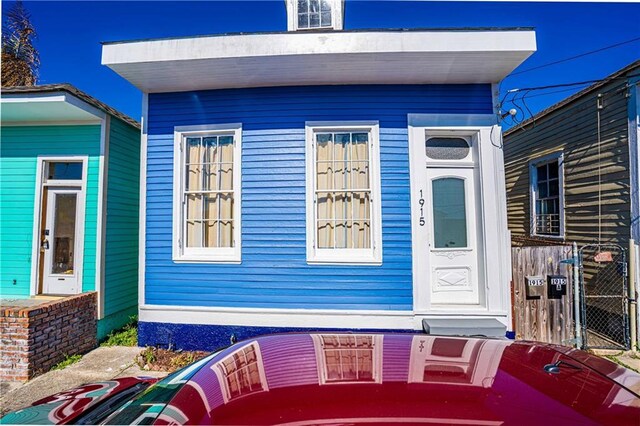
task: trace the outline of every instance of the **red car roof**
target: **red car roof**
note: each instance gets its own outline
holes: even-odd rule
[[[559,350],[555,346],[502,340],[403,334],[327,334],[295,334],[266,336],[239,343],[218,354],[186,382],[156,420],[156,424],[272,424],[308,425],[313,424],[387,424],[391,423],[468,424],[597,424],[640,425],[640,397],[611,378],[624,376],[627,384],[640,385],[640,376],[605,360],[593,361],[581,351]]]

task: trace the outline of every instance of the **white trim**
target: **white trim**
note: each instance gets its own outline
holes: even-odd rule
[[[310,121],[305,123],[306,194],[306,259],[308,264],[327,265],[381,265],[383,260],[382,233],[381,193],[380,160],[380,146],[379,121],[328,121],[316,122]],[[315,178],[316,174],[314,132],[319,131],[365,131],[369,133],[369,174],[371,194],[371,249],[316,249],[316,240]]]
[[[640,144],[640,77],[636,77],[630,81],[628,105],[628,124],[629,144],[630,166],[630,206],[631,216],[630,237],[636,241],[640,241],[640,150],[638,145]]]
[[[279,33],[175,38],[105,44],[102,49],[102,62],[144,92],[163,92],[229,88],[348,84],[440,84],[495,83],[507,76],[536,50],[535,31],[529,31],[312,31],[307,30]],[[175,78],[175,69],[180,69],[181,78]],[[327,63],[332,65],[332,72],[327,72]]]
[[[433,127],[435,131],[442,131],[440,132],[451,131],[466,130],[471,131],[486,126],[492,126],[496,124],[496,117],[492,114],[408,114],[408,127]]]
[[[140,182],[139,211],[139,220],[138,275],[138,306],[144,305],[145,301],[145,261],[146,239],[146,194],[147,152],[148,130],[148,93],[142,93],[141,120],[140,162],[139,178]]]
[[[5,127],[44,126],[63,126],[72,125],[76,126],[81,125],[98,125],[102,123],[102,119],[97,119],[95,120],[81,121],[75,120],[71,120],[41,121],[36,121],[32,122],[28,121],[2,121],[2,126]]]
[[[337,30],[343,30],[343,0],[330,0],[331,6],[332,21],[330,26],[303,28],[298,28],[298,0],[285,0],[287,13],[287,30],[290,31]]]
[[[0,101],[2,108],[8,111],[13,105],[17,106],[21,104],[28,109],[31,105],[41,112],[37,115],[46,115],[47,108],[58,111],[58,117],[50,122],[48,118],[43,121],[37,120],[29,121],[28,117],[29,113],[35,113],[35,110],[25,111],[25,119],[20,118],[16,120],[3,119],[2,126],[9,125],[16,126],[23,125],[56,125],[79,124],[99,124],[105,119],[108,114],[101,110],[69,93],[64,91],[44,93],[16,93],[2,94]],[[61,111],[60,107],[64,108],[65,117],[59,115]]]
[[[506,201],[501,136],[500,127],[496,125],[496,116],[489,114],[409,114],[409,149],[412,227],[413,289],[414,311],[419,315],[451,314],[452,310],[461,315],[485,314],[499,317],[510,318],[510,301],[509,238],[506,221]],[[477,147],[474,162],[479,171],[477,202],[481,219],[476,231],[483,242],[483,247],[478,247],[478,271],[480,304],[468,306],[459,305],[443,306],[432,306],[427,285],[429,278],[429,269],[426,261],[417,261],[422,255],[423,248],[430,244],[429,225],[426,221],[428,204],[428,198],[424,143],[426,130],[436,134],[448,134],[455,136],[471,137]],[[425,223],[421,226],[420,205],[420,190],[422,190],[423,208]]]
[[[563,151],[557,151],[540,157],[534,158],[529,161],[529,182],[530,220],[529,226],[530,235],[551,239],[564,240],[566,236],[565,231],[565,208],[564,167],[564,155]],[[541,165],[553,162],[558,161],[559,208],[559,218],[560,222],[559,231],[559,235],[538,234],[536,231],[536,226],[535,222],[536,214],[537,174],[536,168]]]
[[[410,311],[357,310],[316,309],[245,308],[177,306],[173,305],[141,305],[139,309],[140,315],[140,321],[179,324],[195,324],[224,326],[273,327],[289,328],[294,327],[322,329],[377,329],[400,330],[422,330],[422,319],[434,318],[449,319],[459,319],[494,318],[507,325],[507,312],[451,310],[426,314],[421,314]]]
[[[96,260],[95,283],[95,288],[98,300],[97,307],[97,318],[101,320],[104,316],[105,292],[104,272],[106,252],[106,231],[107,197],[107,188],[109,156],[109,147],[110,117],[108,114],[101,124],[100,152],[98,173],[97,216],[97,220],[96,231],[97,235],[96,244]]]
[[[241,263],[241,238],[242,234],[241,215],[242,197],[241,193],[242,163],[242,123],[229,123],[225,124],[186,126],[175,126],[174,131],[174,138],[173,197],[172,260],[177,263],[231,263],[236,264]],[[234,142],[233,159],[233,183],[234,205],[233,209],[234,227],[233,237],[234,243],[232,248],[186,248],[184,230],[183,190],[184,186],[184,139],[188,136],[203,136],[209,134],[213,135],[233,133]]]
[[[78,274],[77,276],[78,288],[77,294],[82,293],[84,264],[84,245],[85,235],[84,228],[86,224],[86,203],[88,167],[88,156],[84,155],[80,155],[76,156],[72,155],[37,156],[36,183],[34,205],[34,217],[32,231],[32,242],[30,295],[33,296],[38,294],[38,280],[38,269],[40,261],[40,242],[42,213],[42,201],[44,181],[45,166],[47,162],[56,161],[82,162],[83,166],[82,176],[82,180],[54,181],[50,181],[45,185],[68,187],[80,187],[80,190],[76,206],[77,210],[76,217],[83,219],[80,221],[76,221],[76,235],[83,237],[77,239],[76,262]],[[78,228],[81,226],[82,233],[78,233]],[[43,285],[43,293],[45,290]]]

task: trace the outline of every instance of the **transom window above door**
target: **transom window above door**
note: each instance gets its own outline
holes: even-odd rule
[[[83,179],[83,161],[47,161],[45,164],[45,178],[46,182],[57,181],[65,181],[74,180],[79,181]]]
[[[308,203],[307,207],[309,223],[307,234],[308,240],[308,261],[313,262],[359,263],[378,262],[380,257],[379,175],[379,160],[377,144],[377,126],[332,127],[326,126],[308,126],[308,169],[310,173],[308,177]]]
[[[174,178],[179,180],[174,185],[176,194],[174,200],[176,211],[174,260],[214,261],[240,261],[240,255],[240,148],[240,128],[220,128],[216,126],[209,130],[177,131],[176,142],[179,152],[176,159]]]
[[[462,160],[468,157],[471,150],[469,143],[464,138],[458,137],[429,137],[427,134],[426,147],[426,154],[429,159],[436,160]]]

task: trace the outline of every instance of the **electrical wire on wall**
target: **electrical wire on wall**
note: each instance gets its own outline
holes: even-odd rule
[[[605,83],[616,80],[625,80],[635,77],[640,76],[640,74],[633,74],[624,76],[614,77],[610,77],[602,79],[557,84],[533,87],[516,88],[507,90],[498,105],[500,113],[499,117],[503,124],[507,126],[519,126],[525,124],[530,124],[535,128],[535,117],[528,104],[526,99],[538,96],[545,96],[561,92],[579,90],[598,83]],[[515,110],[515,114],[504,113],[504,111],[511,111]],[[549,92],[544,92],[552,89],[562,89]],[[526,130],[523,126],[521,130]],[[530,95],[531,92],[536,94]]]

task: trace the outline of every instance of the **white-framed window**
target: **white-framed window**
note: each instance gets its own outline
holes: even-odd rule
[[[174,261],[200,262],[227,262],[236,263],[241,261],[241,124],[227,124],[221,125],[187,126],[174,128],[174,214],[173,257]]]
[[[331,29],[338,30],[342,29],[342,0],[287,0],[288,22],[288,29],[293,31],[298,30]]]
[[[355,383],[382,383],[382,352],[383,336],[370,334],[318,334],[312,336],[315,350],[319,376],[319,383],[324,384]]]
[[[530,197],[531,201],[530,210],[530,235],[557,238],[563,238],[565,233],[564,212],[564,164],[562,151],[533,160],[529,162],[530,176]]]
[[[211,368],[217,376],[223,391],[223,398],[226,403],[234,399],[257,392],[268,391],[268,386],[259,345],[254,341],[230,354],[212,366]]]
[[[380,186],[379,127],[377,122],[338,122],[327,123],[307,122],[306,126],[307,196],[307,263],[328,264],[381,264],[382,260],[381,191]]]

